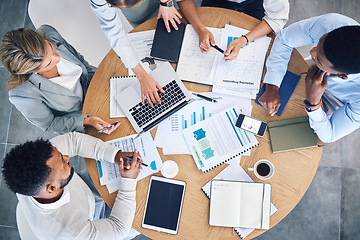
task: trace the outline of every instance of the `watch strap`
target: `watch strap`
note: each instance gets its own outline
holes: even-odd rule
[[[173,5],[173,0],[172,0],[165,2],[166,3],[159,1],[159,2],[161,6],[170,7],[174,6]]]

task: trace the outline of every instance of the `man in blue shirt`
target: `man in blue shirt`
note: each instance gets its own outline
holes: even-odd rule
[[[266,91],[258,101],[265,107],[272,116],[276,113],[280,105],[280,101],[278,89],[286,72],[293,48],[307,45],[314,44],[314,48],[311,49],[310,54],[315,64],[309,68],[305,81],[306,93],[305,108],[309,116],[310,125],[318,136],[324,142],[333,142],[350,133],[360,127],[360,46],[359,42],[360,36],[360,28],[359,23],[348,17],[338,14],[332,13],[300,21],[291,25],[279,33],[276,38],[269,57],[266,64],[267,68],[267,72],[264,79],[264,84],[266,84]],[[334,108],[330,119],[321,107],[325,99],[324,109],[335,107],[333,105],[339,105],[338,109]]]

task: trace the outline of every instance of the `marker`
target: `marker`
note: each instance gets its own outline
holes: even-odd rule
[[[130,164],[131,164],[132,159],[129,157],[125,157],[127,163]],[[143,166],[148,167],[148,165],[144,163],[137,161],[137,163]]]
[[[110,127],[115,125],[121,121],[118,121],[112,124],[108,127],[105,127],[98,131],[98,133],[101,133],[106,130],[110,128]]]
[[[223,50],[216,45],[217,44],[213,45],[211,43],[209,44],[221,53],[224,54],[224,50]]]
[[[197,96],[211,102],[218,102],[218,101],[214,99],[197,93],[191,93],[194,94],[196,96]]]

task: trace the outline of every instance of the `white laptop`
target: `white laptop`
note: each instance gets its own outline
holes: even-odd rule
[[[161,87],[165,90],[165,93],[158,92],[161,100],[161,104],[157,104],[152,107],[145,100],[145,104],[142,104],[140,83],[139,82],[125,89],[119,93],[115,97],[122,109],[137,133],[148,131],[154,127],[163,120],[192,101],[192,97],[172,67],[167,61],[148,74],[159,83]]]

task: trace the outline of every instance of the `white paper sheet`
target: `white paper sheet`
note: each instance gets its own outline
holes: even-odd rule
[[[188,24],[186,27],[180,54],[178,63],[176,71],[181,79],[187,81],[199,83],[201,84],[212,85],[213,83],[212,79],[209,79],[209,74],[211,71],[216,54],[217,50],[212,50],[206,53],[202,53],[199,47],[199,38],[192,25]],[[213,34],[215,42],[220,45],[221,29],[217,28],[206,28]]]
[[[206,96],[216,99],[219,102],[215,103],[210,102],[198,97],[194,97],[195,101],[180,110],[161,123],[162,132],[156,133],[159,134],[159,138],[163,139],[163,154],[191,154],[181,133],[182,130],[215,114],[234,105],[240,105],[241,111],[245,114],[250,115],[252,108],[250,99],[245,99],[233,96],[224,95],[218,93],[208,92],[206,93],[200,93]]]
[[[222,54],[217,54],[213,67],[213,71],[212,75],[214,79],[213,91],[227,94],[238,95],[248,97],[255,98],[260,86],[264,65],[266,53],[270,44],[271,38],[265,36],[251,42],[246,46],[242,47],[239,52],[237,59],[226,62]],[[230,25],[226,25],[226,27],[222,30],[220,48],[227,49],[228,44],[239,36],[244,35],[250,31]]]
[[[133,135],[109,141],[108,142],[109,144],[114,146],[125,152],[131,152],[137,149],[141,156],[144,163],[148,164],[149,167],[143,167],[142,171],[141,169],[137,178],[139,180],[150,175],[159,171],[162,165],[162,161],[151,136],[150,132],[146,132],[139,137],[134,139],[136,135]],[[110,189],[113,190],[115,185],[112,184],[121,182],[121,177],[118,166],[114,163],[107,162],[103,161],[97,161],[100,180],[100,185],[106,185],[110,184],[108,189],[111,194]]]

